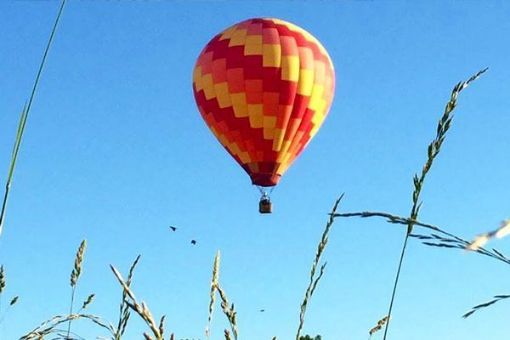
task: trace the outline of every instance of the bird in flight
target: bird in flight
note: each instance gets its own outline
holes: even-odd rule
[[[192,241],[191,239],[191,244],[194,245],[198,244],[197,243],[197,241],[193,239]]]
[[[265,309],[260,309],[259,312],[265,312]]]
[[[170,229],[175,232],[177,229],[177,228],[173,226],[169,226]]]

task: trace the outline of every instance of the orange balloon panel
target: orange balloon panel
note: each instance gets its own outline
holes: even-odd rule
[[[334,95],[335,77],[332,62],[326,50],[311,34],[291,23],[272,18],[257,18],[247,20],[232,26],[216,36],[207,44],[199,56],[193,74],[193,85],[194,95],[201,115],[218,140],[251,177],[253,184],[266,187],[276,185],[283,174],[317,132],[326,117]]]

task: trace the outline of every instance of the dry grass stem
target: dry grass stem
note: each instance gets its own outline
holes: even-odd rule
[[[160,318],[159,329],[160,333],[163,338],[164,336],[164,323],[166,316],[164,315]]]
[[[126,294],[126,300],[126,304],[140,316],[146,323],[149,327],[156,339],[157,340],[163,340],[163,333],[161,328],[163,327],[162,322],[158,325],[154,319],[147,305],[143,302],[139,303],[136,298],[134,294],[124,280],[121,275],[116,268],[110,265],[110,267],[123,289]]]
[[[211,323],[212,319],[216,293],[216,288],[219,283],[219,277],[220,255],[220,251],[218,250],[214,260],[212,275],[210,293],[210,299],[208,311],[208,320],[207,325],[205,331],[206,338],[209,339],[210,337],[210,333]]]
[[[301,305],[300,312],[300,318],[296,336],[296,340],[299,340],[302,329],[304,325],[304,320],[308,303],[312,296],[315,290],[317,285],[323,274],[325,269],[326,263],[322,264],[318,275],[316,275],[316,271],[320,261],[322,254],[326,247],[330,230],[333,224],[336,213],[337,208],[340,202],[344,195],[342,194],[336,201],[329,216],[329,219],[324,230],[318,245],[315,257],[311,267],[310,274],[309,283],[304,295],[303,301]]]
[[[126,329],[130,316],[130,309],[126,302],[127,293],[124,289],[122,292],[122,300],[119,309],[119,318],[114,338],[114,340],[120,340]],[[127,287],[130,287],[135,268],[139,261],[142,255],[138,255],[132,264],[129,270],[126,282]]]
[[[109,331],[112,334],[114,334],[114,329],[112,325],[106,321],[94,315],[88,314],[72,314],[70,315],[59,315],[55,316],[50,319],[45,321],[28,333],[20,338],[20,340],[38,340],[42,339],[47,335],[59,332],[62,332],[62,330],[56,327],[60,325],[68,322],[73,320],[84,319],[89,320],[98,326]]]
[[[238,338],[237,317],[237,313],[235,310],[234,303],[230,304],[227,296],[223,289],[217,283],[216,287],[216,291],[217,290],[220,296],[222,309],[228,320],[235,340],[239,339]]]
[[[230,332],[226,329],[224,331],[225,340],[231,340]]]

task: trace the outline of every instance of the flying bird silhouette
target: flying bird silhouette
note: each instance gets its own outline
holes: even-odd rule
[[[193,239],[192,241],[191,239],[191,244],[194,245],[198,244],[197,243],[197,241]]]
[[[175,232],[177,229],[177,228],[173,226],[169,226],[170,229]]]

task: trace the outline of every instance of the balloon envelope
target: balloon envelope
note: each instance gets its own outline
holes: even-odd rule
[[[266,187],[277,185],[280,178],[317,132],[328,113],[334,93],[335,79],[333,64],[326,50],[312,35],[295,25],[279,19],[269,18],[254,18],[235,24],[214,37],[200,53],[193,74],[193,90],[198,108],[205,122],[222,145],[250,176],[253,184]]]

